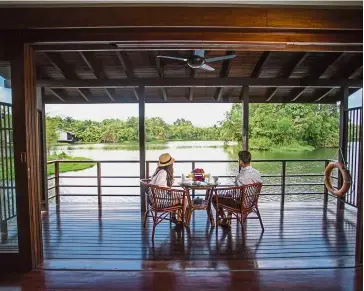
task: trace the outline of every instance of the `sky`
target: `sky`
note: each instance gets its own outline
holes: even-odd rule
[[[156,117],[160,117],[168,123],[172,123],[179,118],[183,118],[191,121],[194,125],[204,127],[211,126],[224,119],[225,115],[225,112],[230,110],[232,104],[221,103],[217,104],[192,104],[187,103],[183,104],[146,104],[145,109],[147,118]],[[132,116],[138,116],[138,104],[91,104],[71,105],[62,104],[58,105],[46,105],[46,112],[51,116],[59,116],[64,117],[69,116],[75,119],[84,120],[88,119],[98,121],[112,118],[124,120]]]
[[[179,118],[183,118],[191,121],[194,125],[204,127],[211,126],[224,119],[226,111],[230,110],[232,104],[221,103],[201,104],[194,104],[186,103],[184,104],[146,104],[146,117],[161,117],[168,123],[172,123]],[[60,104],[58,105],[46,105],[46,112],[51,116],[71,117],[80,120],[86,120],[88,119],[98,121],[111,118],[125,120],[129,117],[138,116],[138,104],[82,104],[78,105],[74,104],[69,105],[65,104]],[[353,94],[349,98],[349,108],[362,106],[362,89]]]

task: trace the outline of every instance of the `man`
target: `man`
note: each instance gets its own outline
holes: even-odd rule
[[[239,164],[241,168],[240,173],[236,176],[235,180],[235,184],[236,186],[240,186],[257,183],[262,183],[262,180],[260,172],[250,166],[251,159],[251,155],[249,151],[241,151],[238,153],[239,159]]]
[[[241,151],[238,153],[239,159],[239,164],[241,168],[240,173],[236,176],[235,180],[235,184],[236,186],[240,186],[258,183],[262,183],[262,180],[261,175],[259,171],[250,166],[251,159],[251,155],[249,151]],[[220,214],[223,218],[221,222],[222,225],[230,225],[231,223],[231,213],[228,213],[227,218],[222,208],[219,209]],[[232,202],[230,199],[224,202],[228,204]]]

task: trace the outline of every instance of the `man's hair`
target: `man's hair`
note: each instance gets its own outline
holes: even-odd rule
[[[249,164],[251,161],[251,155],[249,151],[240,151],[238,154],[240,162],[241,161],[245,164]]]

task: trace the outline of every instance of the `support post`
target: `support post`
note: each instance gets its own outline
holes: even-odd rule
[[[56,199],[56,203],[58,206],[60,202],[60,198],[59,181],[59,162],[57,161],[55,161],[55,193]]]
[[[356,225],[357,229],[356,234],[356,254],[355,252],[356,260],[356,266],[363,266],[363,205],[363,201],[362,197],[363,193],[363,131],[362,133],[363,127],[362,120],[363,116],[361,111],[359,132],[359,159],[358,172],[356,189],[357,193],[357,221]]]
[[[248,151],[249,147],[249,139],[248,135],[249,121],[249,86],[245,86],[243,87],[242,98],[242,119],[243,123],[242,134],[242,148],[244,151]]]
[[[46,133],[46,124],[45,105],[43,101],[42,103],[43,88],[37,88],[37,98],[41,98],[41,110],[39,113],[39,121],[40,143],[40,157],[41,175],[41,179],[42,201],[42,210],[48,210],[49,201],[48,200],[48,185],[47,162],[47,156]]]
[[[340,104],[340,114],[339,137],[339,147],[342,153],[339,152],[339,161],[343,163],[347,161],[348,134],[348,106],[349,88],[346,86],[340,88],[340,92],[342,97]],[[337,197],[337,210],[339,214],[344,209],[345,203],[345,197]],[[343,182],[340,175],[339,178],[339,187],[341,187]]]
[[[282,165],[281,182],[282,183],[281,190],[281,212],[284,208],[285,196],[285,190],[286,174],[286,161],[282,161]]]
[[[97,162],[97,187],[98,203],[99,209],[101,209],[102,205],[102,201],[101,180],[101,163],[99,162]]]
[[[324,185],[324,205],[325,209],[327,207],[328,199],[328,190],[325,184]],[[326,169],[329,163],[328,159],[327,161],[326,159],[325,164],[324,170]]]
[[[145,88],[146,87],[143,86],[139,87],[139,145],[140,167],[140,179],[145,179],[146,177],[146,147],[145,140],[146,142],[145,133]],[[144,212],[146,211],[146,203],[144,193],[142,187],[140,187],[140,195],[141,211]]]

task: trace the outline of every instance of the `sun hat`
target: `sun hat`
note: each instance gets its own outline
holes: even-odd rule
[[[161,155],[160,154],[158,166],[160,167],[164,167],[172,164],[175,162],[175,159],[171,157],[172,156],[168,153],[165,153]]]

